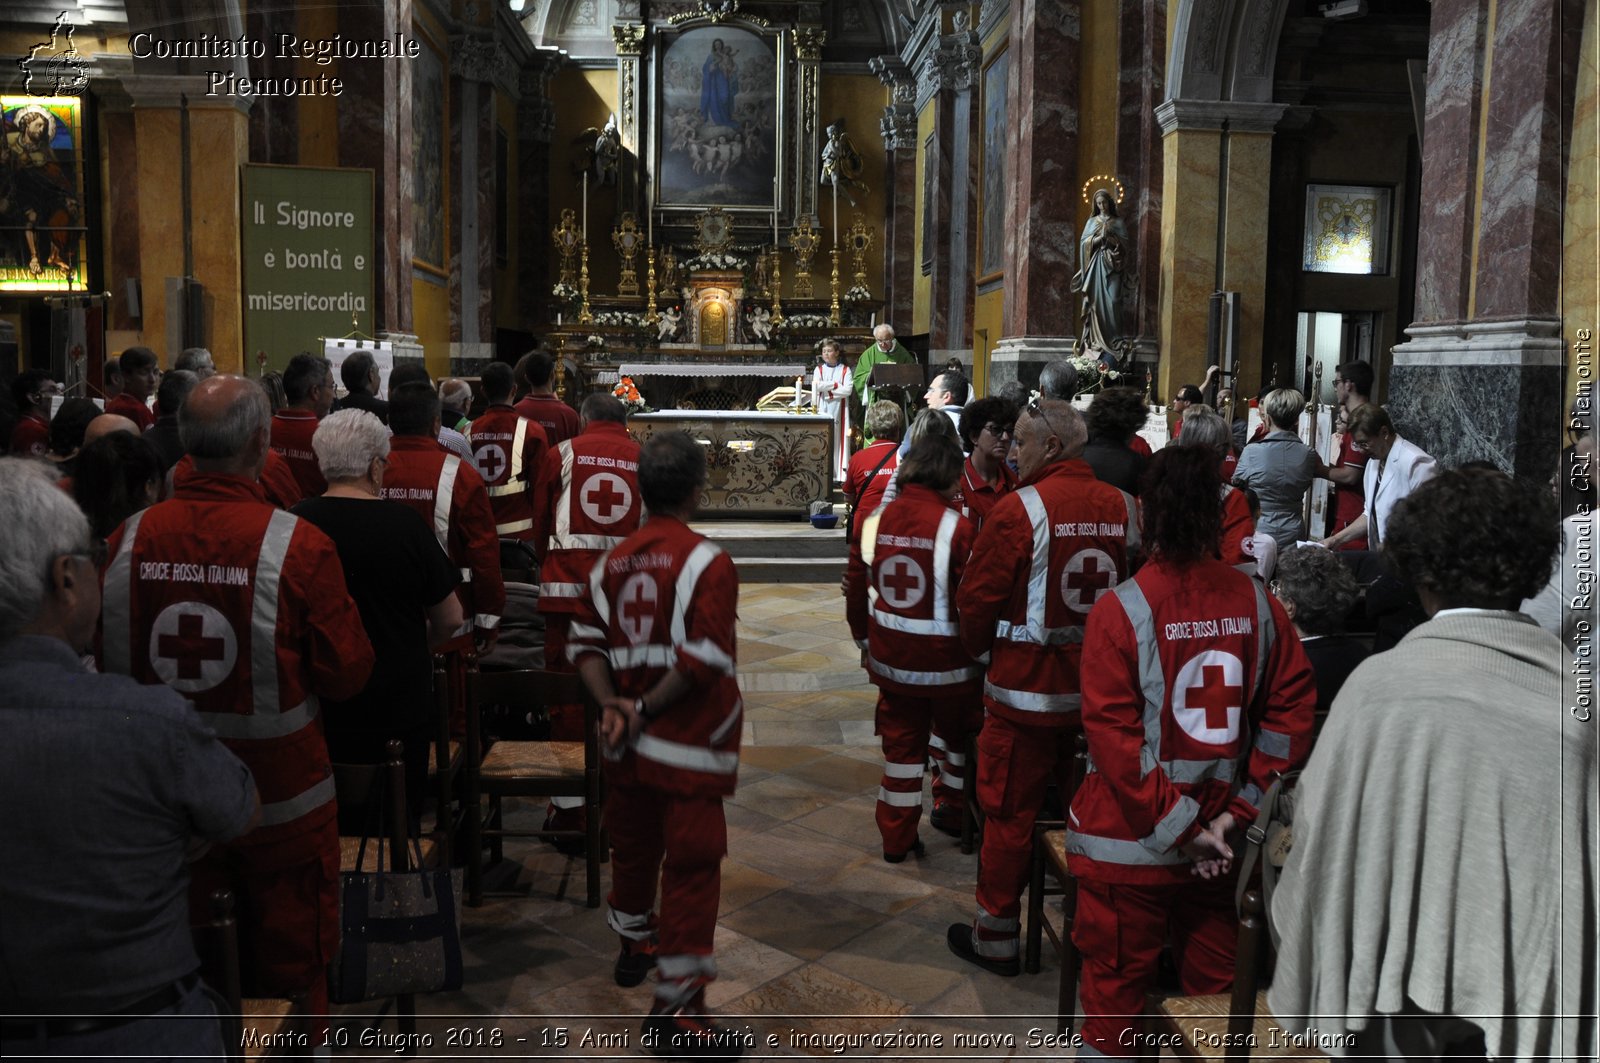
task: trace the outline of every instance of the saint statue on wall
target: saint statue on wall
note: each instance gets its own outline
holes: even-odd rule
[[[1122,336],[1120,324],[1121,290],[1124,276],[1128,269],[1128,232],[1117,211],[1116,201],[1109,189],[1101,188],[1093,194],[1094,212],[1085,224],[1079,243],[1079,269],[1072,278],[1071,289],[1083,294],[1083,321],[1079,348],[1084,352],[1097,351],[1117,357]]]
[[[833,185],[846,196],[852,207],[857,206],[855,192],[866,193],[867,185],[859,179],[864,166],[862,157],[847,133],[845,119],[840,117],[827,127],[826,139],[822,150],[820,184]]]

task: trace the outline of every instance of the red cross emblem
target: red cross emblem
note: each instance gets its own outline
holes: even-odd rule
[[[1103,551],[1091,548],[1080,551],[1068,560],[1061,578],[1061,592],[1064,603],[1073,611],[1088,613],[1097,601],[1117,583],[1117,568],[1111,557]]]
[[[653,629],[656,608],[658,601],[658,590],[652,576],[647,573],[635,573],[624,582],[618,600],[618,626],[632,645],[639,645],[647,642]]]
[[[206,604],[190,601],[171,604],[159,614],[152,626],[149,648],[150,661],[156,673],[165,683],[182,693],[198,693],[215,687],[232,672],[237,656],[237,641],[230,623],[221,613]]]
[[[888,604],[897,609],[908,609],[917,605],[924,595],[927,583],[925,575],[916,560],[908,555],[900,554],[887,559],[879,571],[879,593]]]
[[[494,484],[501,472],[506,466],[506,456],[504,451],[499,445],[491,443],[483,446],[475,451],[475,465],[486,483]]]
[[[1207,650],[1193,657],[1180,669],[1173,684],[1173,714],[1180,727],[1193,738],[1211,745],[1227,745],[1238,739],[1245,695],[1244,667],[1240,658],[1222,650]]]
[[[595,522],[608,525],[620,521],[632,505],[633,492],[626,480],[614,473],[600,473],[592,476],[581,492],[580,505],[584,513]]]

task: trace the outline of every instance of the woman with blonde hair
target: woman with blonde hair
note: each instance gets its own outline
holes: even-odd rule
[[[1299,418],[1306,406],[1306,398],[1297,389],[1281,388],[1268,393],[1259,405],[1270,428],[1260,441],[1245,449],[1234,472],[1234,485],[1251,489],[1259,500],[1261,511],[1256,528],[1271,535],[1281,552],[1290,548],[1306,536],[1303,512],[1305,493],[1314,479],[1327,477],[1326,466],[1311,448],[1301,441],[1297,433]]]

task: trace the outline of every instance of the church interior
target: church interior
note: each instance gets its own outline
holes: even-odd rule
[[[847,562],[840,472],[864,440],[862,404],[824,414],[815,395],[824,340],[854,366],[886,324],[919,368],[899,400],[914,416],[926,386],[953,362],[974,400],[1012,388],[1037,400],[1043,368],[1067,359],[1083,394],[1114,386],[1138,392],[1157,449],[1177,431],[1185,385],[1253,430],[1273,389],[1298,390],[1315,440],[1341,406],[1344,366],[1365,362],[1393,430],[1448,468],[1478,463],[1548,487],[1567,459],[1594,374],[1592,336],[1600,326],[1600,5],[1570,0],[58,0],[11,0],[0,13],[0,384],[43,369],[66,399],[107,395],[109,360],[144,347],[170,372],[181,350],[206,348],[220,374],[281,375],[302,351],[338,360],[370,350],[387,374],[406,365],[472,385],[478,413],[485,370],[541,349],[553,359],[552,393],[575,410],[596,391],[622,397],[637,441],[682,430],[706,447],[708,487],[695,527],[730,552],[738,572],[737,677],[745,711],[737,790],[726,799],[727,847],[708,1007],[755,1038],[745,1057],[1064,1058],[1076,1011],[1055,929],[1032,945],[1034,921],[1062,919],[1054,888],[1023,922],[1023,974],[1001,979],[950,953],[945,925],[971,917],[979,860],[971,840],[924,830],[925,857],[890,866],[874,821],[884,763],[872,687],[838,593]],[[535,837],[497,842],[485,900],[461,913],[462,988],[384,1002],[332,1007],[332,1054],[403,1048],[416,1055],[635,1058],[649,991],[613,984],[616,927],[585,896],[586,861]],[[545,798],[507,797],[504,816],[538,833]],[[1111,277],[1090,270],[1103,228],[1118,232]],[[1268,1058],[1322,1058],[1315,1038]]]

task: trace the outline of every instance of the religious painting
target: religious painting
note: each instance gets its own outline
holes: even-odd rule
[[[1005,222],[1007,99],[1008,50],[1001,50],[989,63],[983,75],[983,153],[978,268],[978,277],[983,278],[999,274],[1004,270],[1006,241]]]
[[[655,135],[657,204],[663,207],[716,205],[771,210],[777,205],[776,182],[784,82],[780,37],[724,24],[658,35],[655,69],[659,122]]]
[[[1304,271],[1368,275],[1389,273],[1389,241],[1392,189],[1380,186],[1356,186],[1325,184],[1307,184],[1306,196],[1303,266]]]
[[[412,122],[414,139],[413,172],[413,198],[414,260],[443,273],[446,261],[447,81],[444,59],[426,34],[419,32],[418,38],[422,45],[413,68],[413,95]]]
[[[923,172],[921,209],[922,213],[921,226],[922,249],[921,256],[921,271],[923,275],[931,275],[934,258],[934,248],[933,203],[936,171],[934,163],[934,134],[929,134],[924,143],[922,158]]]
[[[0,96],[0,130],[5,153],[0,158],[0,291],[87,291],[88,234],[84,204],[85,163],[81,103],[78,97]]]

